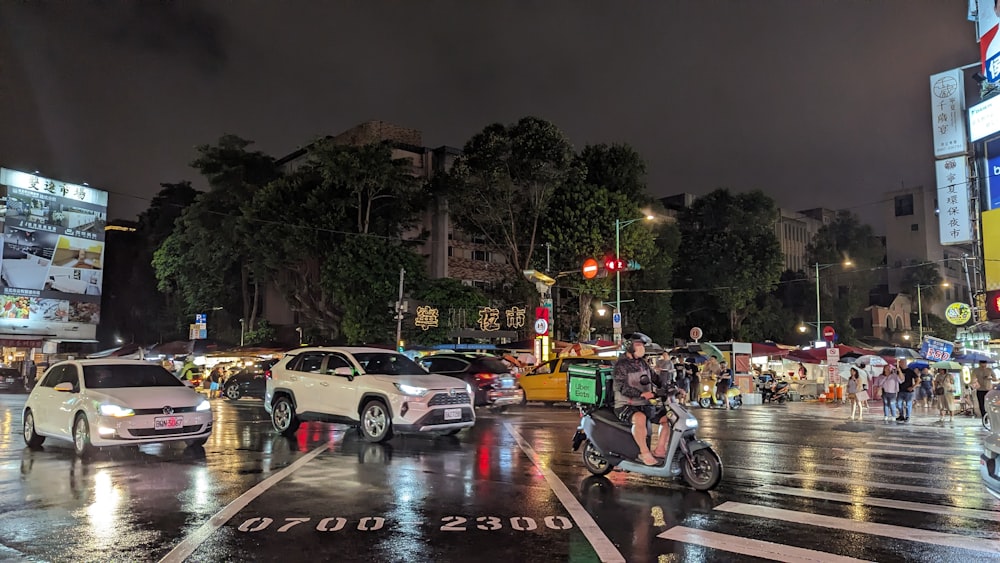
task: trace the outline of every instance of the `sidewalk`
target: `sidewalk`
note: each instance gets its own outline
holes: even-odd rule
[[[881,401],[869,401],[869,408],[864,410],[862,421],[883,424],[896,424],[912,426],[947,428],[965,428],[969,427],[982,428],[981,418],[964,415],[956,415],[951,423],[946,416],[944,422],[938,421],[938,410],[934,408],[925,408],[916,405],[912,408],[911,417],[909,423],[884,422],[883,417],[883,410]],[[830,403],[812,400],[808,401],[793,401],[787,402],[783,405],[762,405],[746,406],[742,408],[757,410],[764,409],[778,410],[783,409],[789,414],[810,417],[819,417],[849,421],[851,412],[850,403]]]

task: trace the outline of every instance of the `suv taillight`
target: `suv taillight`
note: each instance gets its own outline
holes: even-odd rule
[[[270,369],[266,369],[264,373],[265,379],[271,379],[272,377],[272,372]]]
[[[477,381],[489,381],[495,378],[496,374],[491,373],[487,373],[476,373],[475,377]]]

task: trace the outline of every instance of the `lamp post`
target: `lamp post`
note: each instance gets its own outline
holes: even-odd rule
[[[625,227],[641,220],[650,220],[654,219],[654,215],[647,215],[641,219],[632,219],[624,221],[617,219],[615,221],[615,260],[620,260],[620,230]],[[621,296],[620,281],[620,269],[616,268],[615,272],[616,284],[616,288],[615,311],[620,313]],[[618,344],[621,340],[621,329],[619,326],[615,331],[614,335],[615,343]]]
[[[240,317],[239,321],[241,326],[240,347],[244,346],[245,324],[245,319]]]
[[[930,284],[926,285],[916,284],[917,291],[918,303],[918,341],[922,344],[923,336],[923,326],[922,303],[922,299],[921,290],[924,288],[936,287],[936,284]],[[942,287],[949,287],[948,282],[944,282],[939,285]]]
[[[841,265],[845,267],[849,267],[853,264],[850,260],[846,260],[842,263],[831,263],[825,264],[815,263],[815,283],[816,305],[816,341],[819,342],[822,337],[822,324],[821,317],[820,294],[819,271],[833,266]]]

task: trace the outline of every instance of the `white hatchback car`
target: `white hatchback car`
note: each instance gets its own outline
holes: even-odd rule
[[[328,348],[314,347],[291,350],[271,369],[266,380],[264,407],[271,416],[274,428],[283,435],[293,435],[302,421],[320,421],[346,424],[359,427],[364,438],[370,442],[381,442],[391,439],[395,432],[430,432],[452,435],[475,424],[475,416],[471,386],[460,379],[428,373],[425,369],[401,353],[377,348],[349,347]]]
[[[23,410],[23,438],[32,448],[41,445],[47,437],[73,442],[76,453],[84,457],[98,447],[177,441],[184,441],[190,446],[202,446],[211,434],[213,419],[210,403],[158,364],[143,361],[99,359],[61,362],[50,367],[30,394]]]

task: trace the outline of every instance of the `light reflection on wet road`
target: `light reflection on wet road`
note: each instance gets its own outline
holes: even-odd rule
[[[760,406],[738,411],[694,411],[702,423],[698,434],[715,445],[727,467],[721,487],[710,493],[698,493],[680,484],[614,472],[605,478],[590,476],[569,444],[579,415],[567,407],[530,407],[499,416],[483,411],[475,428],[456,437],[401,436],[386,444],[367,444],[348,427],[305,423],[293,439],[275,435],[259,400],[214,401],[215,432],[203,450],[168,444],[105,450],[88,461],[75,460],[71,446],[48,440],[42,450],[27,450],[20,435],[22,395],[0,395],[0,544],[0,559],[68,561],[156,561],[245,493],[319,447],[318,455],[249,500],[192,552],[191,561],[255,560],[422,561],[510,560],[529,561],[597,561],[596,553],[542,474],[502,424],[510,423],[629,561],[754,560],[780,551],[882,561],[984,560],[997,554],[983,549],[1000,544],[1000,503],[985,493],[978,478],[978,451],[982,431],[970,420],[943,427],[916,416],[912,426],[846,422],[839,411],[823,405]],[[964,548],[954,548],[950,538],[965,538]]]

